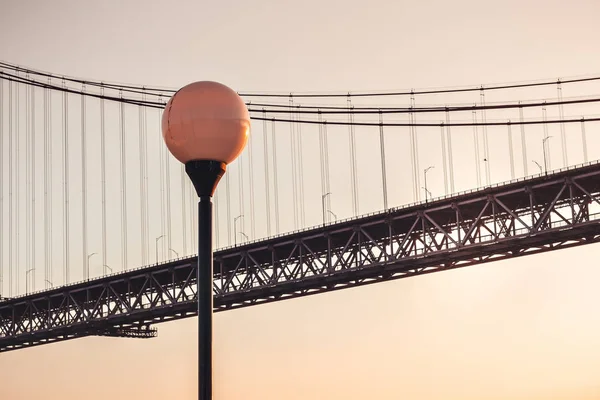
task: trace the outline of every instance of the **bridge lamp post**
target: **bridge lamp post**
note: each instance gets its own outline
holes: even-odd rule
[[[26,293],[25,293],[27,296],[28,292],[29,276],[30,273],[34,271],[34,268],[33,268],[26,270]]]
[[[553,136],[548,136],[544,138],[543,138],[542,142],[544,161],[544,173],[547,174],[547,158],[546,154],[547,150],[547,146],[546,142]]]
[[[89,254],[87,257],[87,279],[89,282],[90,276],[90,259],[92,256],[98,254],[94,252],[94,253]]]
[[[331,192],[328,192],[322,195],[322,210],[323,226],[325,226],[326,220],[326,204],[325,206],[327,196],[331,196]]]
[[[185,170],[192,182],[199,198],[198,209],[198,254],[197,277],[198,309],[198,358],[199,400],[212,400],[212,333],[213,287],[212,222],[212,197],[219,181],[226,171],[226,166],[235,160],[241,153],[246,145],[250,129],[250,120],[248,110],[242,99],[230,88],[215,82],[203,81],[190,84],[182,88],[173,95],[167,104],[162,115],[162,132],[166,145],[173,156],[185,165]]]
[[[433,198],[432,194],[426,187],[422,187],[422,189],[424,189],[426,197],[425,201],[426,201],[427,204],[427,196],[428,194],[430,198]]]
[[[244,217],[244,215],[240,215],[234,218],[234,246],[237,246],[237,221],[242,218]]]
[[[179,258],[179,253],[173,249],[172,248],[168,249],[176,255],[176,258]]]
[[[482,162],[484,165],[485,176],[486,176],[485,180],[486,182],[486,186],[490,184],[488,177],[488,173],[487,172],[489,169],[489,161],[487,158],[483,158]]]
[[[103,266],[104,270],[104,274],[106,275],[106,271],[107,269],[110,270],[111,275],[113,273],[113,269],[109,266],[105,264]]]
[[[540,171],[540,175],[541,174],[543,173],[543,169],[542,167],[537,161],[533,160],[531,161],[536,164],[538,167]]]
[[[156,260],[156,264],[158,264],[158,242],[162,237],[163,239],[165,235],[161,235],[155,239],[155,250]]]
[[[337,221],[337,215],[333,212],[331,210],[327,210],[327,212],[333,216],[335,221]]]
[[[424,185],[423,189],[425,190],[425,199],[426,203],[428,199],[427,195],[431,193],[429,191],[427,188],[427,173],[429,170],[434,168],[434,166],[430,166],[424,169]]]

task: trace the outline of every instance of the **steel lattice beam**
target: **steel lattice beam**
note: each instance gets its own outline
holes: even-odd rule
[[[594,164],[541,177],[502,185],[409,207],[397,209],[215,252],[214,271],[215,312],[394,279],[439,271],[586,244],[600,241],[600,164]],[[154,323],[196,315],[196,260],[191,258],[7,300],[0,302],[0,352],[88,335],[106,335],[151,337],[149,326]]]

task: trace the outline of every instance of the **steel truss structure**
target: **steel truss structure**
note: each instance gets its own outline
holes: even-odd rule
[[[600,241],[600,164],[595,164],[415,205],[261,241],[216,252],[214,259],[215,312],[362,285],[576,246]],[[152,324],[196,315],[196,259],[189,258],[29,295],[0,302],[0,352],[90,335],[104,335],[128,337],[153,337],[157,333]]]

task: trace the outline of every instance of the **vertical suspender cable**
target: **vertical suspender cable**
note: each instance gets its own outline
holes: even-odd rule
[[[568,166],[568,152],[566,136],[565,127],[565,123],[560,123],[561,135],[562,154],[563,160],[563,166],[566,167]],[[560,78],[557,82],[557,90],[559,106],[559,115],[561,120],[564,120],[564,108],[562,103],[563,99],[562,92],[562,88]]]
[[[171,159],[170,154],[167,147],[163,146],[164,150],[165,164],[165,168],[166,208],[166,225],[167,231],[166,236],[163,240],[163,250],[164,248],[163,256],[168,255],[172,246],[172,230],[171,207],[171,182],[170,184],[171,176],[170,169]]]
[[[147,238],[147,217],[146,206],[147,202],[146,183],[146,154],[145,131],[145,107],[141,106],[138,109],[138,129],[139,151],[140,167],[139,165],[140,177],[140,223],[141,227],[140,231],[141,247],[141,257],[142,265],[148,265],[147,255],[148,257],[147,248],[148,243]],[[142,97],[143,101],[145,100],[145,93]]]
[[[48,274],[45,284],[54,282],[53,273],[53,236],[52,232],[53,218],[53,198],[53,171],[52,152],[53,148],[52,133],[52,93],[49,89],[45,89],[47,96],[47,117],[45,120],[45,127],[47,130],[47,141],[48,145],[47,150],[47,192],[47,224],[48,222],[46,236],[48,248],[47,249],[47,262]],[[48,78],[48,85],[52,84],[51,78]]]
[[[70,275],[69,236],[69,206],[68,202],[69,198],[68,172],[69,168],[68,157],[68,93],[64,91],[63,96],[63,147],[62,151],[63,161],[63,199],[64,203],[63,220],[63,248],[64,278],[64,283],[67,284],[70,282]],[[66,85],[63,78],[62,84],[66,89]]]
[[[31,264],[31,244],[30,217],[30,197],[31,193],[30,170],[31,165],[30,154],[30,143],[31,139],[30,120],[30,105],[30,87],[25,84],[25,140],[25,174],[24,178],[25,184],[25,197],[24,201],[25,209],[25,285],[26,293],[29,285],[29,275],[28,273],[32,267]],[[26,79],[29,79],[29,75],[26,73]]]
[[[325,169],[325,193],[329,193],[331,189],[330,186],[330,179],[329,162],[328,141],[327,122],[325,119],[323,127],[323,137],[324,149],[323,149]],[[331,196],[326,197],[326,206],[327,210],[331,210]]]
[[[296,139],[297,137],[298,165],[299,191],[299,200],[300,222],[301,228],[305,228],[305,206],[306,208],[304,193],[304,179],[303,175],[304,171],[303,164],[303,144],[301,129],[303,125],[299,122],[297,125]],[[297,114],[298,122],[300,119],[300,114]]]
[[[523,107],[521,105],[519,108],[520,127],[521,141],[522,152],[523,170],[524,176],[528,176],[528,169],[527,152],[525,132],[524,124],[521,123],[524,121],[523,111]]]
[[[266,200],[265,198],[266,214],[267,237],[271,236],[271,218],[270,195],[269,167],[268,148],[268,137],[267,126],[266,113],[263,107],[263,158],[264,162],[265,182],[265,192]]]
[[[145,252],[145,256],[146,264],[149,264],[149,224],[149,215],[148,211],[149,207],[148,202],[149,195],[148,184],[148,140],[147,117],[147,111],[146,107],[142,107],[143,113],[142,111],[143,141],[143,165],[142,165],[144,173],[143,175],[144,183],[143,187],[144,191],[143,196],[143,207],[144,231],[144,241],[143,245]],[[160,133],[159,131],[159,136],[163,136]]]
[[[43,98],[43,132],[44,136],[43,141],[44,152],[43,157],[43,164],[44,176],[43,180],[44,206],[44,219],[43,223],[44,227],[44,288],[48,289],[50,280],[48,271],[49,265],[48,251],[49,247],[48,238],[49,240],[48,227],[48,214],[49,210],[48,203],[48,168],[48,150],[49,146],[48,129],[48,116],[49,112],[48,107],[48,97],[49,89],[45,88],[43,90],[44,97]]]
[[[4,291],[4,239],[5,235],[4,230],[4,156],[4,103],[5,105],[4,96],[4,80],[0,80],[0,297],[3,297]]]
[[[31,85],[31,93],[30,97],[31,105],[30,107],[31,111],[31,119],[30,128],[31,134],[30,138],[31,154],[31,213],[30,221],[31,227],[31,264],[34,271],[32,272],[31,283],[32,290],[35,290],[35,278],[37,269],[36,266],[36,260],[35,256],[36,252],[36,234],[35,236],[36,228],[36,209],[35,204],[36,198],[35,165],[36,167],[35,140],[36,133],[35,132],[35,87]]]
[[[100,131],[101,135],[100,139],[101,161],[100,159],[101,167],[101,204],[102,212],[101,219],[102,241],[101,246],[103,271],[104,269],[104,265],[107,265],[107,226],[106,221],[107,217],[106,196],[106,164],[105,121],[105,103],[103,97],[100,100]],[[101,95],[104,96],[104,87],[101,87]]]
[[[125,120],[124,107],[124,102],[119,102],[119,112],[120,134],[121,183],[121,225],[122,231],[121,235],[122,245],[121,251],[122,255],[121,268],[124,272],[127,268],[127,193],[126,158]],[[121,90],[118,97],[122,98],[122,92]]]
[[[158,149],[160,184],[160,213],[161,229],[159,237],[164,236],[166,230],[165,215],[165,199],[166,195],[165,186],[165,166],[164,168],[166,152],[161,150],[164,146],[163,142],[161,132],[162,127],[161,114],[162,113],[158,112],[158,120],[159,134],[157,135],[158,141]],[[162,249],[163,247],[162,257],[164,257],[164,244],[166,241],[164,237],[162,239]],[[158,238],[155,242],[156,249],[155,250],[158,255]],[[162,95],[160,95],[159,100],[162,104]]]
[[[297,185],[296,154],[295,125],[291,121],[290,126],[291,155],[291,160],[292,166],[291,170],[292,176],[292,186],[293,206],[294,226],[294,230],[298,229],[298,215],[297,192]],[[290,93],[289,103],[290,115],[289,119],[293,121],[294,116],[293,109],[293,97]]]
[[[413,109],[413,103],[414,95],[411,89],[410,102],[410,106],[411,112],[407,115],[409,115],[409,123],[412,125],[408,128],[410,129],[410,158],[412,165],[413,174],[412,178],[413,184],[413,200],[418,202],[420,191],[418,182],[419,176],[419,169],[417,165],[415,150],[415,134],[414,130],[415,128],[413,125],[415,122],[415,116],[412,111]]]
[[[410,106],[411,112],[409,113],[410,127],[410,136],[411,158],[413,173],[413,190],[414,200],[417,201],[420,199],[420,174],[418,158],[418,146],[415,123],[416,123],[416,119],[414,114],[412,111],[415,106],[415,100],[414,93],[411,89]]]
[[[581,119],[581,130],[582,142],[583,150],[584,162],[588,162],[588,155],[587,142],[585,126],[585,120],[583,116]]]
[[[85,84],[82,85],[81,106],[81,159],[82,199],[82,244],[83,250],[82,259],[83,275],[84,279],[89,279],[90,272],[87,266],[88,243],[87,238],[87,184],[86,141],[86,107],[85,88]]]
[[[249,182],[250,197],[249,199],[250,213],[250,225],[251,239],[256,239],[255,228],[255,222],[254,215],[255,211],[254,206],[254,177],[253,177],[255,169],[253,159],[253,135],[250,135],[249,139],[248,146]]]
[[[244,221],[246,218],[245,214],[244,199],[244,190],[243,167],[244,156],[241,153],[237,160],[238,172],[238,188],[239,210],[239,215],[244,215],[244,217],[240,219],[239,224],[239,228],[238,235],[240,231],[245,233]],[[238,240],[235,237],[234,240]]]
[[[219,196],[219,192],[218,189],[215,193],[214,198],[214,217],[215,241],[215,248],[220,248],[220,235],[219,214],[219,198],[222,196]],[[192,231],[194,230],[193,228]]]
[[[544,143],[543,150],[544,150],[547,162],[547,168],[546,172],[551,169],[550,142],[549,140],[545,140]],[[546,107],[542,107],[542,111],[544,124],[543,123],[544,133],[544,139],[547,139],[549,136],[548,127],[546,123],[547,119],[547,111]]]
[[[232,238],[231,215],[231,200],[230,181],[230,177],[229,179],[230,174],[225,174],[226,206],[226,214],[227,230],[228,246],[233,242]]]
[[[141,200],[142,214],[140,218],[143,220],[142,251],[142,262],[145,266],[149,264],[148,237],[150,233],[148,217],[148,130],[146,122],[146,107],[140,107],[141,111],[141,118],[140,122],[141,126],[142,146],[140,158],[141,165],[140,166],[143,172],[141,176],[142,182],[141,186],[142,186]],[[145,92],[142,96],[142,100],[146,100],[146,95]]]
[[[15,204],[15,232],[16,245],[15,258],[15,282],[16,288],[14,293],[19,294],[20,280],[20,227],[21,223],[20,218],[20,145],[20,110],[19,112],[20,104],[20,85],[16,84],[15,125],[16,162],[15,169],[15,195],[16,199]]]
[[[215,218],[213,224],[215,231],[215,248],[218,249],[219,247],[219,239],[221,235],[221,231],[219,223],[219,198],[222,196],[219,196],[219,190],[215,191],[214,201],[215,213]],[[192,226],[192,231],[194,231],[194,229]],[[193,249],[192,252],[194,251]]]
[[[442,151],[443,174],[444,178],[444,194],[448,194],[448,185],[447,162],[446,143],[444,122],[442,121],[440,124],[440,135]]]
[[[356,165],[357,161],[356,156],[356,145],[354,123],[353,111],[353,106],[351,100],[350,93],[348,93],[347,102],[350,110],[348,115],[349,121],[349,145],[351,168],[351,181],[352,201],[353,215],[357,216],[359,212],[358,196],[357,187],[357,169]]]
[[[515,170],[514,157],[513,140],[511,122],[509,119],[507,124],[508,130],[508,143],[509,151],[510,165],[511,179],[515,179]]]
[[[479,150],[479,136],[477,126],[477,120],[476,111],[472,111],[473,125],[473,136],[474,140],[475,160],[475,167],[477,178],[477,188],[481,187],[481,177],[480,164],[481,162]]]
[[[291,137],[293,166],[294,184],[293,190],[294,192],[294,203],[295,217],[294,228],[298,230],[301,226],[301,220],[300,211],[301,205],[299,183],[299,174],[300,174],[298,166],[299,152],[298,145],[298,133],[297,128],[300,126],[294,123],[297,116],[294,112],[293,108],[293,100],[290,105],[291,109],[290,118],[292,122],[290,122],[290,129],[292,133]]]
[[[8,117],[9,123],[9,131],[8,142],[9,150],[8,154],[9,164],[9,205],[8,209],[9,225],[9,236],[8,234],[9,244],[8,250],[9,256],[8,258],[9,262],[8,266],[9,282],[9,297],[12,297],[13,293],[13,270],[14,266],[13,261],[13,224],[14,216],[12,211],[13,199],[13,138],[14,134],[13,127],[13,82],[9,80],[9,95],[8,99],[9,109]]]
[[[144,240],[142,244],[144,255],[144,264],[149,264],[149,232],[148,199],[149,195],[148,186],[148,142],[147,119],[147,112],[146,107],[141,107],[142,111],[142,131],[143,143],[142,150],[143,160],[142,164],[143,172],[143,187],[142,200],[143,210],[142,217],[144,221]],[[144,101],[146,97],[144,93],[143,99]]]
[[[454,179],[454,168],[453,159],[452,142],[451,138],[452,138],[451,132],[449,124],[450,124],[450,114],[448,109],[446,106],[446,127],[448,146],[448,152],[449,170],[450,192],[453,193],[455,192]]]
[[[325,189],[326,186],[325,181],[325,176],[324,169],[325,171],[324,154],[324,148],[323,131],[322,118],[322,114],[320,109],[318,109],[319,133],[319,146],[320,152],[319,157],[321,177],[321,195],[325,197],[327,192]],[[323,224],[328,220],[328,214],[323,209]]]
[[[182,246],[183,254],[187,256],[187,220],[186,199],[187,195],[186,186],[187,186],[185,168],[183,162],[180,166],[180,173],[181,195],[181,202],[182,224],[181,228],[182,230]]]
[[[231,235],[231,184],[229,176],[232,174],[225,174],[225,196],[226,214],[225,212],[227,227],[227,245],[229,246],[233,243],[233,239]]]
[[[278,191],[277,156],[276,134],[275,127],[275,122],[274,117],[271,122],[272,132],[271,130],[272,142],[272,148],[273,150],[272,155],[272,159],[274,182],[274,188],[275,222],[275,234],[280,234],[279,217],[279,210]]]
[[[487,126],[488,125],[483,125],[483,144],[484,148],[485,168],[486,184],[489,185],[491,181],[490,166],[490,158],[488,136]],[[485,124],[486,122],[485,97],[485,92],[482,85],[480,92],[480,96],[481,104],[484,108],[482,110],[482,122]]]
[[[189,210],[190,230],[191,231],[190,236],[191,243],[189,247],[194,250],[197,246],[197,229],[194,229],[194,227],[198,226],[197,220],[198,216],[195,197],[196,193],[191,180],[188,179],[187,182],[188,187],[187,192],[189,196],[188,202]],[[215,217],[213,220],[213,224],[218,224],[218,219],[216,218],[217,208],[215,204]],[[216,241],[215,244],[216,248],[218,248]],[[191,253],[195,252],[191,249]]]
[[[383,123],[383,115],[381,109],[379,111],[379,123],[380,123],[379,127],[380,135],[379,134],[380,150],[381,171],[382,177],[382,185],[383,197],[384,209],[387,210],[388,208],[387,178],[386,170],[385,147],[385,141]]]
[[[190,180],[186,179],[186,194],[188,198],[187,203],[188,207],[187,218],[187,223],[188,221],[190,226],[189,241],[191,250],[186,254],[192,254],[193,252],[195,240],[195,236],[193,227],[198,225],[194,222],[196,217],[193,208],[194,200],[192,196],[194,190]],[[216,218],[213,218],[213,226],[216,222]],[[213,242],[213,249],[215,249],[216,242]],[[213,205],[214,208],[214,202]]]

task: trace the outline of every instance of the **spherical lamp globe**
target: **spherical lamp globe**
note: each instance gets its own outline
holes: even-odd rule
[[[200,81],[188,85],[182,88],[173,95],[165,107],[162,117],[162,131],[164,140],[170,152],[181,162],[185,164],[191,161],[200,160],[207,160],[216,161],[228,164],[235,160],[243,150],[247,142],[250,129],[250,120],[248,110],[243,101],[237,93],[225,85],[210,81]]]
[[[165,107],[162,117],[162,134],[167,147],[176,159],[185,164],[186,172],[192,181],[198,196],[212,196],[220,179],[225,172],[226,166],[237,158],[243,150],[248,140],[250,128],[250,120],[247,107],[238,94],[227,86],[211,81],[200,81],[188,85],[182,88],[173,95]]]

